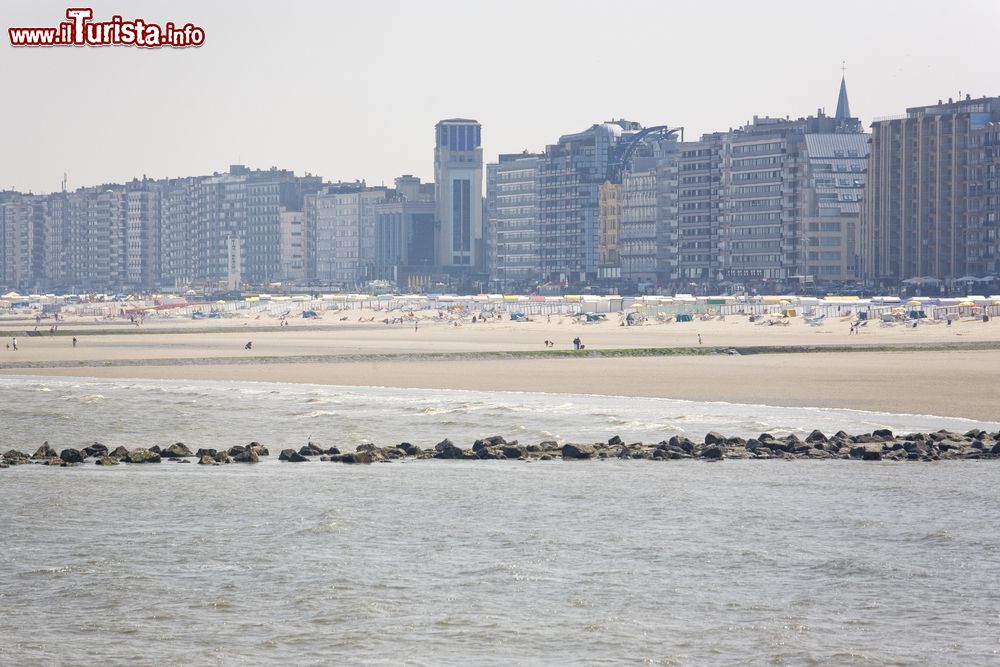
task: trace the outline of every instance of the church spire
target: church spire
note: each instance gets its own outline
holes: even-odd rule
[[[846,70],[846,66],[842,66],[842,78],[840,87],[836,111],[835,118],[837,120],[845,120],[851,117],[846,86],[846,75],[843,74]]]

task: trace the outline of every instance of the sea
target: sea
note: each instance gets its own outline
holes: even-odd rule
[[[348,449],[365,442],[431,446],[446,437],[464,447],[489,434],[531,443],[543,440],[594,442],[618,435],[627,441],[657,442],[677,433],[700,438],[709,430],[731,435],[837,432],[1000,429],[1000,424],[931,416],[591,395],[429,390],[233,382],[149,381],[0,376],[0,448],[31,452],[45,440],[57,449],[99,441],[112,448],[171,444],[217,448],[259,441],[272,451],[259,465],[17,466],[0,472],[0,665],[1000,665],[1000,463],[986,460],[925,463],[834,461],[404,461],[366,466],[277,462],[278,450],[311,442]]]

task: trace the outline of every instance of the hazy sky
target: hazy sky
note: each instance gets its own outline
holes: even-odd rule
[[[472,117],[482,122],[486,160],[493,161],[498,153],[540,149],[563,135],[611,118],[684,126],[687,138],[740,125],[756,114],[795,117],[835,108],[842,60],[846,60],[851,111],[865,121],[967,92],[975,96],[1000,94],[995,42],[1000,19],[1000,1],[842,1],[822,3],[787,0],[732,2],[645,0],[588,1],[508,0],[300,2],[111,1],[98,3],[4,0],[1,6],[0,189],[56,191],[65,170],[72,188],[141,176],[160,177],[212,173],[235,163],[316,173],[330,180],[362,178],[375,185],[404,173],[433,178],[433,124],[444,117]],[[57,25],[68,6],[92,6],[97,20],[117,14],[154,22],[196,23],[207,31],[202,48],[145,50],[132,47],[13,49],[7,38],[7,27]]]

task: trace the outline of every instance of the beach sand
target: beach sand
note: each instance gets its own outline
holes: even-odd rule
[[[745,317],[631,327],[618,327],[617,314],[598,324],[580,324],[565,316],[520,323],[496,320],[478,324],[423,320],[417,326],[357,322],[357,318],[373,316],[356,311],[317,320],[291,320],[289,326],[279,327],[276,321],[215,320],[150,322],[142,327],[101,324],[61,324],[61,333],[80,332],[76,349],[68,335],[19,337],[19,351],[0,350],[0,374],[161,379],[198,379],[489,390],[564,392],[826,407],[975,418],[993,421],[1000,417],[1000,349],[805,353],[597,358],[426,359],[425,353],[487,354],[546,350],[541,341],[553,340],[557,351],[572,349],[572,338],[579,336],[589,350],[664,347],[699,347],[711,349],[744,346],[854,346],[970,343],[1000,343],[1000,321],[963,320],[950,327],[943,323],[885,327],[873,321],[856,335],[849,334],[850,321],[835,320],[815,327],[795,318],[787,325],[765,326],[749,323]],[[24,362],[86,364],[61,368],[17,367]],[[94,328],[117,333],[92,335]],[[252,339],[252,351],[242,349]]]

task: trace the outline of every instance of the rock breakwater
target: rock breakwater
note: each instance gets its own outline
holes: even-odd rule
[[[658,461],[748,459],[842,459],[862,461],[924,461],[1000,459],[1000,433],[976,429],[961,433],[945,430],[923,433],[896,434],[886,428],[851,436],[842,431],[829,436],[816,429],[804,438],[794,434],[779,436],[763,433],[754,438],[730,437],[711,431],[698,441],[677,434],[654,444],[640,442],[626,443],[617,435],[605,441],[590,443],[559,443],[554,440],[525,445],[498,435],[478,440],[466,449],[446,438],[432,447],[423,448],[404,441],[395,446],[359,445],[352,452],[310,442],[298,449],[283,448],[278,459],[288,463],[337,462],[348,464],[368,464],[410,459],[549,461],[555,459],[574,461],[621,459]],[[180,441],[164,447],[118,447],[109,451],[107,446],[97,442],[78,448],[65,448],[58,452],[46,442],[30,454],[12,448],[0,455],[0,468],[31,464],[67,467],[83,465],[90,461],[98,465],[147,464],[166,462],[188,463],[195,459],[201,465],[254,464],[271,453],[259,441],[224,449],[200,448],[194,452]]]

